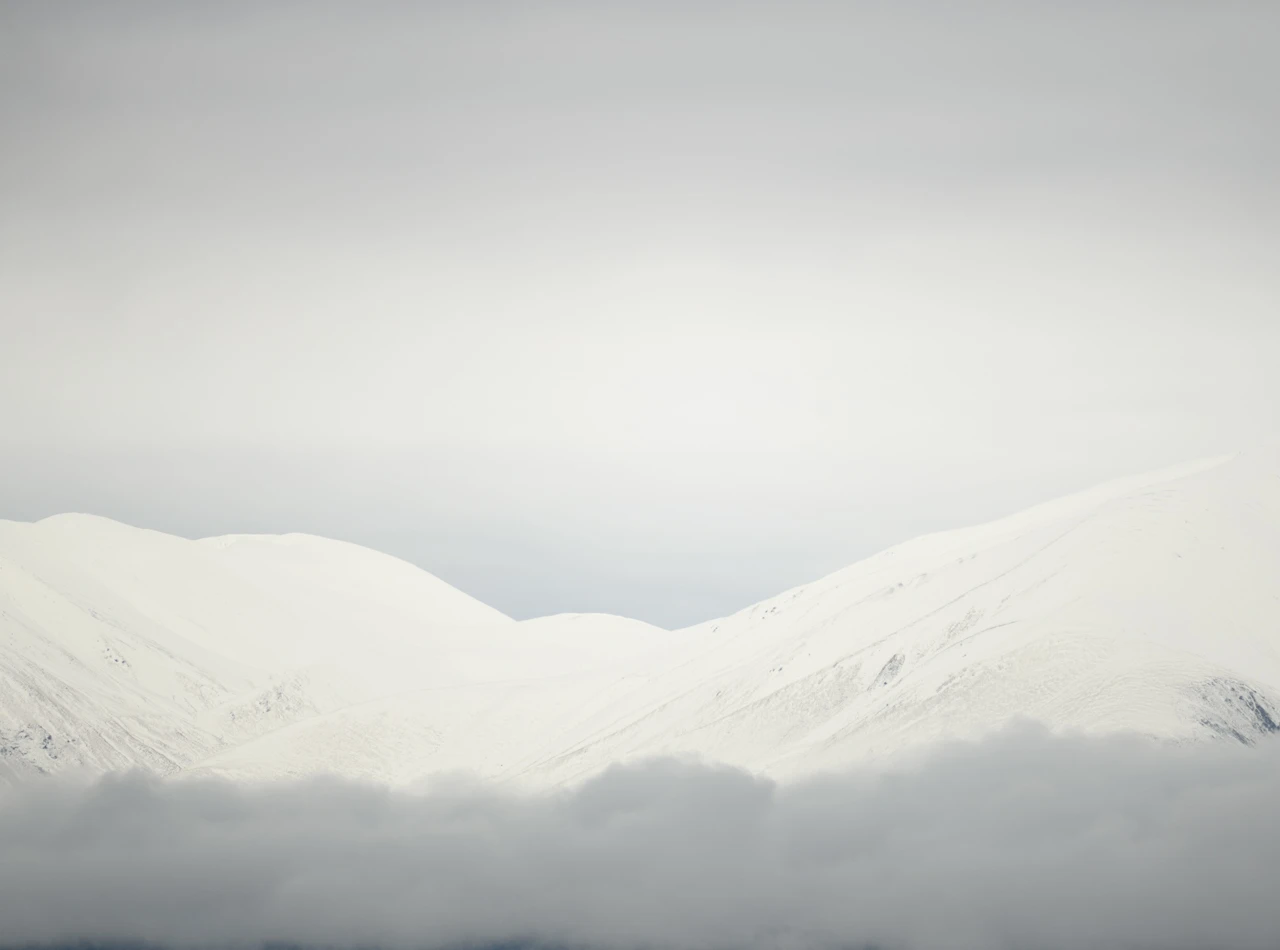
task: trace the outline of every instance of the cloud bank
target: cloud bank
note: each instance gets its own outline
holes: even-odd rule
[[[165,782],[138,775],[110,777],[89,787],[47,784],[11,789],[0,798],[0,944],[145,941],[174,946],[291,944],[404,947],[511,944],[632,948],[894,947],[945,950],[1008,948],[1274,948],[1280,927],[1273,872],[1280,863],[1280,746],[1173,748],[1130,738],[1055,737],[1028,726],[977,743],[949,745],[887,773],[853,772],[782,786],[737,770],[665,760],[612,769],[574,790],[528,796],[468,782],[445,782],[417,794],[331,780],[252,788],[211,781]]]

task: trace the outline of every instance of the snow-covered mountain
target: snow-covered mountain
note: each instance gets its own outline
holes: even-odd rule
[[[572,781],[616,760],[662,753],[698,754],[786,777],[892,753],[944,736],[980,734],[1018,715],[1086,731],[1136,730],[1163,738],[1245,741],[1280,729],[1280,459],[1263,451],[1119,481],[985,525],[920,538],[720,620],[673,632],[621,618],[578,614],[515,622],[409,564],[356,546],[307,536],[239,536],[190,541],[78,514],[32,523],[0,522],[0,776],[139,765],[157,770],[258,778],[329,771],[401,783],[456,769],[530,783]]]

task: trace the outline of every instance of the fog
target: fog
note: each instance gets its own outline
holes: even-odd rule
[[[1272,948],[1280,926],[1273,874],[1280,861],[1280,822],[1273,820],[1280,787],[1280,744],[1159,746],[1134,737],[1061,737],[1024,723],[977,743],[944,745],[880,771],[853,771],[782,786],[734,769],[669,759],[614,767],[577,788],[525,795],[458,777],[436,779],[423,789],[397,791],[328,779],[252,788],[205,780],[167,782],[139,775],[107,777],[89,786],[47,782],[6,790],[0,800],[0,944],[147,941],[173,946],[250,945],[273,941],[343,947],[434,947],[507,943],[625,948],[897,947],[924,950],[999,950],[1003,948]]]

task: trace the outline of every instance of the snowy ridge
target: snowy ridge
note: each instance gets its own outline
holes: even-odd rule
[[[164,772],[214,773],[253,779],[328,771],[400,783],[458,769],[534,785],[574,781],[613,761],[662,753],[701,755],[786,777],[894,753],[944,736],[981,734],[1018,715],[1092,733],[1132,729],[1165,739],[1250,741],[1280,728],[1280,468],[1276,453],[1260,451],[1118,481],[992,523],[920,538],[722,619],[672,633],[618,617],[570,614],[517,623],[404,562],[350,544],[297,535],[183,540],[86,516],[61,516],[34,524],[0,522],[0,776],[138,765]]]
[[[80,767],[96,770],[140,765],[168,773],[189,764],[193,759],[299,718],[373,696],[386,688],[448,673],[427,669],[440,628],[512,623],[508,618],[405,563],[352,545],[305,537],[194,542],[85,515],[61,515],[34,524],[0,523],[0,776]]]

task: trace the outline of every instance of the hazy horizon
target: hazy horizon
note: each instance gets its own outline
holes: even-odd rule
[[[1280,440],[1273,440],[1238,452],[1200,459],[1185,460],[1180,463],[1149,472],[1131,472],[1119,474],[1114,477],[1086,485],[1077,486],[1051,498],[1044,498],[1033,501],[1017,509],[996,513],[989,521],[998,521],[1003,518],[1013,516],[1038,505],[1062,500],[1073,495],[1114,483],[1125,482],[1129,477],[1150,474],[1158,474],[1163,471],[1174,472],[1196,467],[1198,463],[1213,463],[1220,459],[1237,458],[1242,455],[1261,458],[1267,455],[1274,455],[1280,447]],[[978,526],[986,521],[942,526],[912,536],[899,538],[868,554],[873,555],[889,548],[939,532]],[[699,618],[690,622],[666,627],[665,629],[674,630],[729,615],[752,605],[751,603],[743,603],[729,609],[723,614]],[[53,513],[30,520],[37,521],[66,516],[108,517],[97,512],[68,510]],[[547,614],[530,614],[526,616],[515,616],[514,619],[523,620],[543,618],[559,614],[588,613],[592,611],[579,611],[572,608]],[[220,534],[208,535],[177,535],[194,540],[243,535],[251,532],[229,531]],[[784,588],[766,591],[758,597],[757,602],[784,592]],[[708,566],[722,569],[731,565],[731,554],[726,553],[725,564]],[[285,535],[294,533],[307,535],[311,532],[284,531],[267,534]],[[806,578],[802,583],[819,580],[826,574]],[[151,526],[130,524],[130,527],[158,530]],[[845,564],[825,573],[829,574],[851,565]],[[333,540],[350,541],[353,539],[333,536]],[[471,591],[463,590],[463,593],[475,596]],[[390,551],[382,550],[382,553],[397,555]],[[7,520],[16,520],[0,518],[0,521]],[[649,620],[645,622],[651,623],[655,621]]]

